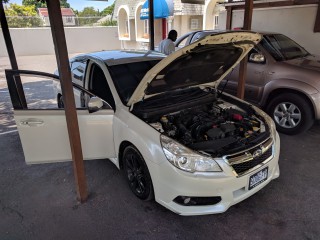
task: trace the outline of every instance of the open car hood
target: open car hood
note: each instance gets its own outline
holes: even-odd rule
[[[185,47],[178,50],[162,60],[150,70],[147,73],[141,81],[128,102],[128,106],[147,98],[162,93],[180,89],[201,86],[217,87],[221,81],[248,53],[261,39],[261,35],[255,32],[239,31],[237,32],[228,32],[210,35]]]

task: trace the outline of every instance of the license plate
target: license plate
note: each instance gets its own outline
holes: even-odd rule
[[[268,176],[268,167],[265,168],[254,174],[250,176],[249,181],[249,190],[250,190],[257,186],[266,180],[267,180]]]

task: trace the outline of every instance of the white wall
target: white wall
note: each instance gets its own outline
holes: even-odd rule
[[[82,27],[70,28],[66,27],[65,30],[68,52],[71,53],[82,53],[103,50],[120,49],[121,45],[118,36],[118,27]],[[12,28],[10,32],[15,52],[17,56],[45,55],[54,54],[54,50],[51,32],[50,28]],[[1,29],[0,30],[0,57],[7,56],[7,53]]]
[[[310,52],[314,54],[320,55],[320,33],[314,33],[313,30],[316,17],[317,5],[305,5],[303,6],[296,6],[272,8],[254,9],[253,13],[252,26],[253,30],[263,31],[278,32],[288,36],[305,48]],[[232,28],[243,26],[244,10],[237,10],[233,12],[232,21]],[[219,29],[226,29],[226,11],[222,11],[219,16]]]
[[[178,37],[179,37],[189,32],[197,30],[202,30],[203,26],[203,16],[201,15],[176,15],[173,20],[173,24],[172,28],[176,30],[178,33]],[[191,19],[198,19],[199,23],[199,28],[197,29],[191,29],[190,27]]]

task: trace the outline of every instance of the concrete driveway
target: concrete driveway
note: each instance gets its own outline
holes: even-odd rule
[[[320,239],[320,183],[319,179],[320,165],[320,125],[316,124],[311,130],[298,136],[291,136],[281,135],[280,177],[252,197],[232,207],[225,213],[216,215],[185,217],[179,216],[169,211],[153,201],[149,202],[140,201],[131,192],[123,176],[112,163],[107,160],[86,161],[85,165],[90,195],[89,200],[83,204],[79,204],[76,200],[76,195],[72,163],[60,163],[26,166],[18,134],[13,120],[11,108],[2,70],[8,66],[8,60],[0,57],[0,157],[0,240],[25,239],[174,239],[296,239]],[[17,59],[21,69],[28,69],[52,72],[56,67],[54,56],[42,56],[38,57],[21,57]]]

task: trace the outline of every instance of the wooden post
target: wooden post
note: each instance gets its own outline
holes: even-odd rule
[[[68,59],[68,55],[65,36],[63,25],[62,17],[60,7],[60,2],[56,0],[46,0],[47,4],[52,34],[55,50],[61,85],[65,109],[65,112],[69,138],[72,156],[77,190],[78,200],[82,202],[86,201],[88,195],[87,190],[87,186],[81,144],[78,121],[75,102],[74,99],[73,87],[71,77],[71,72]]]
[[[154,42],[154,6],[153,2],[155,1],[151,0],[148,0],[149,2],[149,34],[150,38],[149,39],[150,43],[149,44],[149,48],[150,50],[154,50],[155,49]]]
[[[244,20],[243,29],[246,30],[251,30],[252,21],[253,7],[253,0],[245,0],[245,7]]]
[[[232,26],[232,18],[233,10],[232,6],[228,6],[227,9],[227,15],[226,24],[226,28],[227,30],[231,30]]]
[[[315,23],[314,28],[314,32],[320,32],[320,0],[318,3],[318,7]]]
[[[237,90],[237,97],[241,99],[244,99],[245,82],[246,78],[247,66],[248,57],[246,56],[240,63],[239,78]],[[251,30],[252,17],[253,9],[253,0],[245,0],[245,5],[244,20],[243,29],[246,30]]]
[[[1,26],[4,38],[4,39],[8,54],[12,70],[18,70],[18,66],[15,53],[12,42],[11,37],[9,30],[8,25],[5,14],[3,5],[2,0],[0,0],[0,18]],[[19,101],[21,105],[22,109],[27,109],[27,104],[25,96],[23,89],[23,87],[20,76],[16,76],[15,79],[15,85],[17,90]]]

